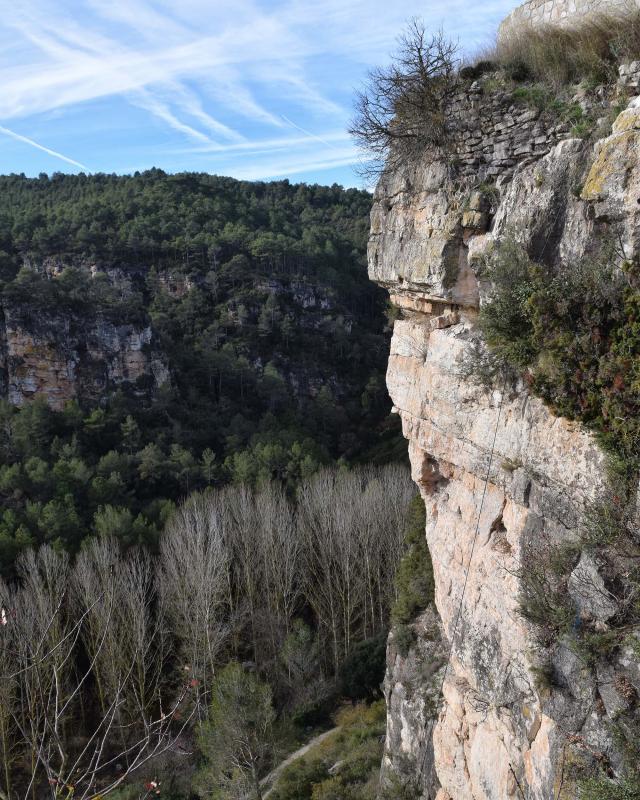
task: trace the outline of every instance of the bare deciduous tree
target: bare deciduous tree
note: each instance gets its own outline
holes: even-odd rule
[[[47,546],[23,555],[17,565],[18,581],[0,587],[0,796],[87,800],[108,794],[153,758],[174,747],[194,716],[204,721],[216,671],[229,657],[229,635],[234,628],[245,636],[237,651],[252,652],[261,670],[274,677],[284,702],[310,702],[326,691],[325,673],[336,672],[357,641],[385,630],[393,594],[393,577],[401,552],[401,534],[413,488],[404,466],[321,472],[301,486],[297,504],[277,484],[267,484],[257,492],[238,486],[194,496],[177,512],[161,538],[159,559],[136,549],[123,553],[116,541],[103,538],[89,541],[71,566],[69,557]],[[316,632],[301,623],[301,612],[316,614]],[[249,770],[250,783],[255,790],[255,770]]]
[[[232,585],[234,612],[236,622],[242,619],[248,619],[250,631],[250,639],[255,658],[260,658],[259,629],[259,609],[262,605],[261,588],[263,584],[263,566],[259,545],[259,515],[253,491],[247,485],[229,488],[212,498],[222,509],[225,523],[225,540],[228,545],[232,568]]]
[[[19,701],[15,635],[15,628],[12,624],[12,594],[6,583],[0,578],[0,766],[0,799],[7,800],[12,796],[12,778],[14,759],[18,756],[20,739],[16,736],[17,730],[13,717],[17,712]]]
[[[3,650],[11,655],[0,660],[0,685],[13,685],[19,701],[10,706],[12,720],[30,764],[24,796],[43,797],[44,786],[55,800],[72,797],[84,800],[106,795],[152,758],[172,747],[188,721],[188,717],[176,725],[177,712],[184,706],[189,689],[185,684],[175,693],[168,707],[149,689],[160,676],[160,668],[151,662],[158,656],[156,626],[150,601],[152,571],[147,557],[132,556],[107,572],[102,591],[98,591],[83,608],[71,594],[79,579],[72,580],[68,557],[45,546],[22,557],[18,565],[20,584],[13,587],[2,586],[2,604],[8,615],[2,631]],[[120,631],[121,659],[103,709],[82,715],[82,705],[104,650],[106,658],[111,625]],[[99,638],[93,639],[87,631],[92,616],[103,602],[106,606]],[[78,657],[82,642],[92,643],[85,659]],[[134,724],[132,710],[125,724],[127,704],[133,701],[137,714]],[[114,556],[106,546],[100,556]]]
[[[391,66],[371,71],[367,87],[356,95],[355,115],[349,131],[363,151],[367,160],[363,169],[366,174],[378,174],[386,163],[393,168],[409,158],[421,155],[426,146],[443,146],[446,136],[445,113],[446,102],[455,90],[458,66],[457,45],[447,40],[441,31],[429,37],[421,20],[413,19],[399,41],[399,47]]]
[[[266,613],[265,618],[270,640],[270,659],[276,662],[284,640],[289,633],[294,616],[299,604],[302,584],[300,572],[301,562],[301,543],[297,533],[295,518],[295,509],[280,486],[270,482],[255,496],[259,519],[256,541],[262,563],[261,575],[262,579],[261,593]]]
[[[193,684],[199,714],[205,714],[206,695],[223,647],[229,634],[228,611],[229,558],[224,539],[223,507],[206,494],[193,496],[175,515],[161,541],[158,581],[162,605],[172,631],[179,645],[183,668]]]
[[[386,467],[382,468],[361,468],[345,473],[328,470],[320,473],[301,486],[299,494],[298,532],[304,545],[305,577],[304,594],[316,614],[319,627],[330,641],[335,671],[350,650],[353,638],[361,639],[385,629],[393,596],[393,576],[401,555],[401,543],[406,515],[406,507],[414,491],[406,468]]]
[[[97,539],[90,542],[78,558],[74,571],[74,584],[78,605],[78,613],[84,615],[83,640],[93,667],[101,710],[105,713],[115,695],[121,692],[124,700],[117,715],[125,743],[128,738],[123,732],[135,721],[144,727],[150,722],[159,701],[163,670],[167,656],[167,640],[161,605],[157,603],[154,569],[149,555],[141,551],[133,551],[122,557],[117,541],[108,539]]]

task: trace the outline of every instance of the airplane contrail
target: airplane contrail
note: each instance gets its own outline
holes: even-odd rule
[[[88,171],[87,167],[81,163],[47,147],[38,143],[31,139],[15,132],[5,127],[0,126],[0,133],[4,134],[16,140],[30,145],[52,156],[60,159],[68,163]]]
[[[281,114],[282,119],[283,119],[289,124],[303,133],[312,138],[320,142],[328,147],[333,146],[320,137],[313,133],[305,129],[298,125],[286,116],[283,114]]]

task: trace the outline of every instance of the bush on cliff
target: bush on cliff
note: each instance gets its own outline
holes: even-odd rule
[[[479,325],[490,351],[502,362],[523,376],[535,394],[543,398],[558,415],[578,420],[594,431],[617,465],[620,476],[640,471],[640,298],[638,266],[625,262],[616,264],[615,253],[605,247],[598,256],[555,269],[534,262],[519,245],[509,241],[494,249],[482,265],[481,278],[488,287],[488,296],[480,311]]]
[[[401,561],[396,576],[396,600],[392,610],[392,621],[394,625],[408,625],[434,600],[434,586],[433,567],[425,536],[426,515],[424,503],[420,495],[416,495],[411,505],[405,537],[406,552]]]
[[[610,248],[577,264],[553,268],[534,262],[515,242],[507,242],[490,252],[481,270],[481,280],[486,283],[487,296],[480,312],[479,325],[492,356],[520,374],[533,393],[542,398],[558,416],[575,419],[593,431],[609,455],[611,484],[608,495],[582,513],[581,539],[564,546],[540,541],[521,571],[520,612],[538,627],[542,645],[549,646],[566,636],[585,663],[592,663],[607,656],[621,644],[627,631],[640,624],[640,608],[634,600],[640,594],[640,579],[635,565],[640,554],[640,537],[635,520],[635,496],[640,468],[640,273],[638,266],[624,261]],[[619,605],[606,630],[581,619],[567,589],[567,582],[583,551],[594,553]]]
[[[637,780],[629,780],[625,779],[622,783],[617,783],[608,778],[600,778],[598,779],[590,779],[581,785],[580,794],[580,800],[640,800],[640,782]]]
[[[530,79],[543,82],[557,89],[567,84],[583,80],[593,83],[616,82],[618,64],[635,60],[640,57],[640,13],[631,11],[617,14],[600,14],[570,28],[549,25],[538,27],[523,26],[509,30],[500,40],[493,60],[501,64],[508,74],[518,80]]]

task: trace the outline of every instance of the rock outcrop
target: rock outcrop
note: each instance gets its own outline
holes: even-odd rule
[[[38,395],[44,396],[52,409],[62,410],[66,402],[77,399],[97,402],[109,391],[126,382],[136,385],[141,379],[148,379],[154,386],[169,382],[168,370],[160,355],[152,351],[152,332],[149,326],[120,325],[108,320],[98,320],[94,324],[74,326],[73,320],[60,314],[49,314],[45,320],[41,315],[34,319],[7,306],[4,310],[4,320],[0,327],[0,385],[3,394],[13,405],[22,406]]]
[[[126,383],[144,395],[171,381],[166,360],[157,344],[150,324],[135,313],[127,313],[122,319],[116,311],[97,310],[87,304],[77,303],[75,307],[66,308],[53,305],[43,307],[26,297],[5,297],[0,305],[0,395],[14,405],[21,406],[38,396],[44,397],[51,408],[61,411],[70,400],[92,403],[100,402],[107,394]],[[123,298],[129,298],[134,290],[130,276],[116,268],[98,272],[89,264],[82,263],[76,266],[92,280],[97,274]],[[69,264],[58,259],[50,258],[37,263],[25,259],[25,268],[43,276],[49,281],[56,281]]]
[[[420,161],[382,176],[375,195],[369,252],[370,276],[388,289],[402,316],[395,324],[387,377],[389,391],[409,445],[413,474],[427,508],[426,536],[434,564],[436,604],[450,657],[439,712],[430,718],[424,692],[435,702],[428,678],[433,653],[417,625],[418,643],[404,659],[399,656],[392,635],[386,683],[389,719],[385,771],[418,776],[423,797],[440,800],[545,800],[570,796],[570,763],[582,753],[605,758],[613,775],[621,762],[608,724],[640,689],[637,656],[624,650],[607,670],[594,669],[561,642],[549,653],[543,653],[532,625],[518,611],[522,572],[538,549],[575,539],[585,505],[597,499],[605,489],[605,459],[593,436],[578,424],[557,417],[523,385],[485,389],[465,374],[464,363],[477,338],[477,310],[485,293],[477,271],[478,258],[494,243],[514,236],[539,262],[569,264],[591,252],[607,232],[616,229],[628,260],[640,256],[640,98],[632,100],[597,144],[557,130],[543,133],[488,173],[484,159],[452,168],[450,159],[431,152]],[[598,564],[581,559],[568,585],[578,607],[605,622],[611,611],[604,591],[594,598],[599,581]],[[477,83],[469,90],[469,105],[504,109],[505,126],[493,120],[493,129],[508,131],[513,114]],[[545,669],[554,673],[550,686],[539,678]],[[631,687],[625,700],[621,686]],[[490,190],[482,183],[493,178]]]

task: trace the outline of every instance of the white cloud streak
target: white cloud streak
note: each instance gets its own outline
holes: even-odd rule
[[[27,144],[54,157],[79,168],[83,170],[87,170],[87,167],[81,163],[59,152],[45,146],[27,137],[17,133],[3,126],[0,126],[0,133],[20,142]]]
[[[304,134],[308,137],[317,141],[321,143],[326,146],[330,147],[331,145],[323,138],[311,132],[300,126],[283,114],[282,117],[287,123]]]

